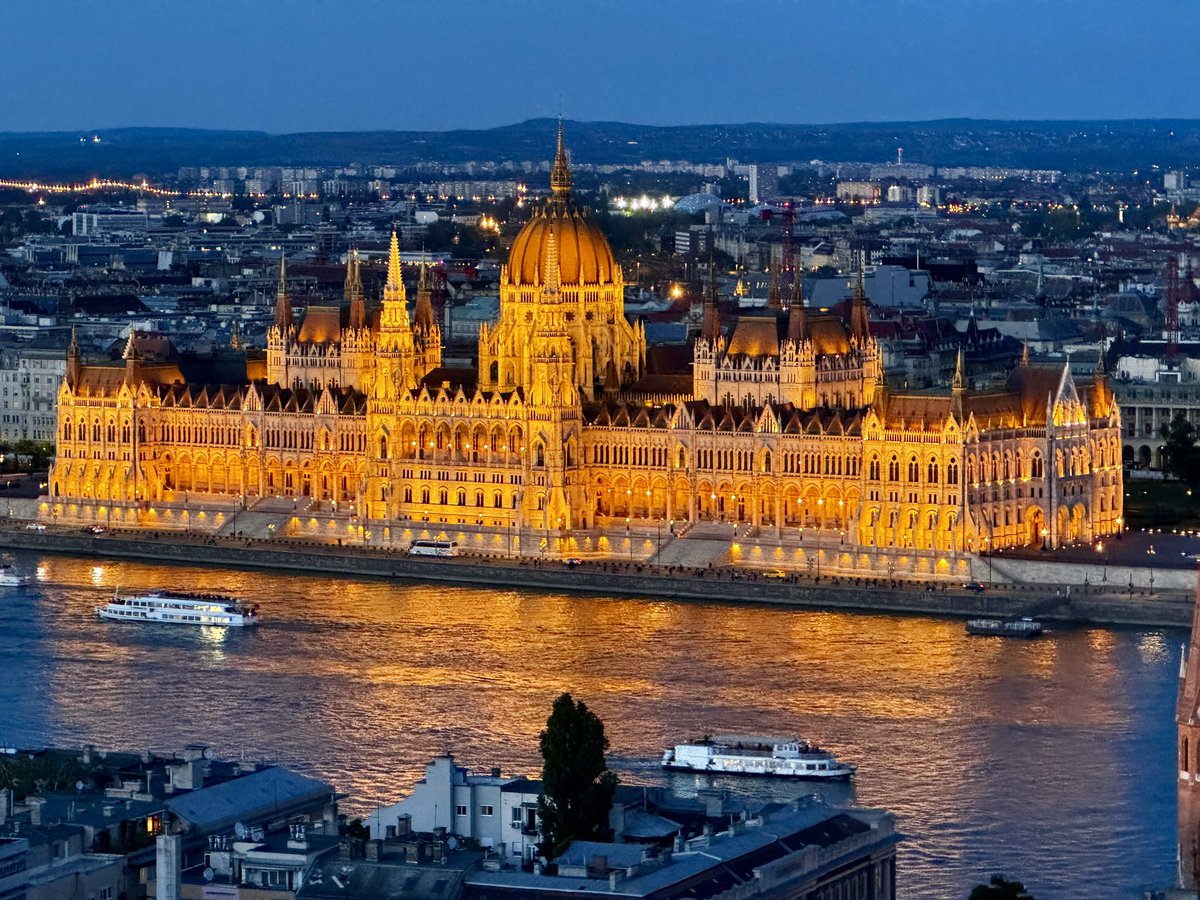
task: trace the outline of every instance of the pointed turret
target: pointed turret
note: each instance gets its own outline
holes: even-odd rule
[[[869,337],[869,329],[868,306],[864,285],[863,267],[860,265],[853,290],[851,310],[851,334],[861,343],[866,341]]]
[[[347,271],[344,288],[344,297],[349,305],[349,327],[353,330],[359,330],[366,327],[365,297],[361,280],[360,262],[357,250],[353,250],[348,256]]]
[[[138,343],[136,329],[131,329],[123,354],[126,366],[125,380],[127,384],[137,384],[141,360],[141,353]]]
[[[805,300],[802,287],[798,287],[793,294],[788,313],[788,340],[798,346],[808,338]],[[797,286],[802,283],[798,279]]]
[[[1091,406],[1090,413],[1093,418],[1102,418],[1108,416],[1110,405],[1110,396],[1105,365],[1105,354],[1102,346],[1098,353],[1094,375],[1091,396]]]
[[[414,315],[414,328],[418,331],[427,331],[435,326],[436,322],[432,302],[432,292],[428,283],[426,262],[422,261],[420,271],[416,305]]]
[[[558,248],[558,244],[554,229],[552,227],[547,243],[543,271],[543,293],[556,296],[561,292],[561,269]],[[560,126],[560,143],[561,141],[561,124]]]
[[[952,383],[952,411],[960,424],[964,421],[965,397],[967,390],[967,385],[965,373],[965,356],[963,348],[960,346],[957,354],[956,367]]]
[[[708,284],[704,305],[700,339],[709,342],[715,342],[720,336],[720,314],[716,288],[713,261],[710,255]]]
[[[1023,343],[1022,356],[1021,354],[1020,365],[1027,368],[1030,364],[1029,344],[1027,338]]]
[[[565,147],[563,122],[560,117],[558,128],[556,152],[551,172],[551,184],[552,194],[555,199],[564,201],[570,198],[572,187],[572,179]]]
[[[72,326],[70,342],[67,351],[67,358],[66,379],[69,386],[73,389],[79,384],[82,373],[82,356],[78,342],[75,326]]]
[[[410,326],[407,307],[407,297],[400,257],[397,233],[393,230],[391,238],[387,276],[383,291],[383,317],[388,327],[400,331],[410,331]]]
[[[294,319],[292,305],[287,291],[286,274],[286,254],[281,250],[281,254],[275,312],[275,325],[282,333],[286,333],[294,327]]]
[[[779,276],[778,272],[772,271],[768,294],[767,307],[768,310],[777,311],[782,310],[782,297]]]

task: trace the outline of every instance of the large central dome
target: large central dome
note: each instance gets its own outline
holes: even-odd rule
[[[593,285],[614,283],[616,275],[616,266],[609,243],[599,227],[571,198],[571,179],[560,125],[557,150],[551,176],[552,195],[517,235],[509,255],[508,268],[510,283],[515,286],[540,284],[550,235],[554,234],[558,247],[561,284],[566,285]]]

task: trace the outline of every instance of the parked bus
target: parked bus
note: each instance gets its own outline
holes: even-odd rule
[[[458,555],[458,545],[456,541],[421,540],[416,540],[411,543],[407,551],[409,555],[426,556],[451,557]]]

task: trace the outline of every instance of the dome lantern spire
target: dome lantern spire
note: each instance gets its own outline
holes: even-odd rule
[[[569,198],[572,190],[572,178],[565,149],[563,121],[560,117],[558,128],[556,152],[550,178],[552,193],[555,198],[564,200]]]

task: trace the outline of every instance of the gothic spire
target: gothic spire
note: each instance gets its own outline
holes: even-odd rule
[[[543,276],[543,293],[557,295],[561,286],[561,271],[557,241],[554,228],[551,226],[547,245]],[[561,126],[560,128],[560,142],[561,140]]]
[[[713,260],[710,254],[707,292],[703,307],[703,315],[700,339],[709,342],[716,341],[720,336],[720,314],[715,279]]]
[[[551,187],[554,198],[562,200],[569,199],[572,188],[572,176],[569,168],[567,155],[565,147],[563,122],[560,117],[558,128],[556,152],[551,172]]]
[[[956,369],[953,377],[952,388],[955,392],[966,391],[964,349],[960,346],[958,350],[956,365]]]
[[[285,333],[293,327],[294,323],[293,309],[287,292],[286,271],[286,257],[285,252],[281,252],[275,311],[275,326]]]
[[[348,256],[346,276],[344,290],[344,297],[349,303],[349,327],[353,330],[360,330],[366,326],[365,300],[360,271],[360,262],[357,250],[353,250]]]
[[[1027,368],[1030,364],[1030,356],[1028,338],[1023,343],[1022,356],[1021,354],[1020,365]]]
[[[427,275],[427,267],[426,260],[421,261],[416,307],[414,313],[414,326],[419,331],[427,331],[434,326],[435,318],[432,304],[431,291],[428,284]]]
[[[799,346],[808,336],[805,304],[802,289],[796,293],[789,307],[788,316],[788,340]]]
[[[865,341],[869,336],[868,304],[864,286],[863,268],[860,262],[852,296],[851,319],[851,334],[861,342]]]
[[[71,339],[67,351],[67,360],[66,379],[69,386],[74,389],[79,383],[82,372],[82,356],[78,342],[75,326],[72,324]]]
[[[778,271],[772,271],[768,295],[767,308],[774,311],[782,310],[782,301],[780,281]]]

